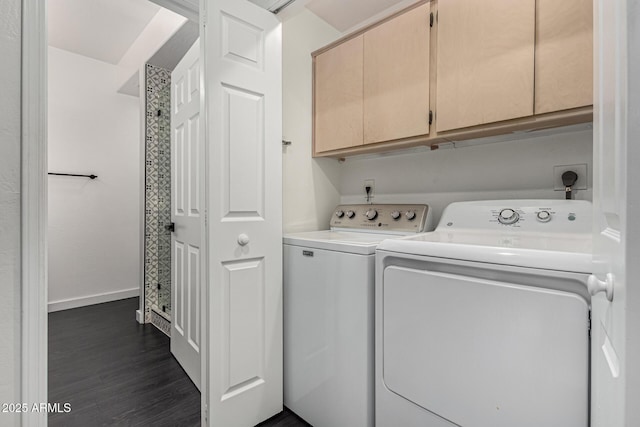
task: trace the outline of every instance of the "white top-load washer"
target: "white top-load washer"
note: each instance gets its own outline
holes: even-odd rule
[[[331,427],[342,426],[365,427],[374,425],[374,290],[375,248],[382,240],[430,230],[431,212],[427,205],[344,205],[338,206],[330,222],[330,230],[284,235],[284,405],[315,427]]]
[[[377,249],[376,270],[376,426],[483,427],[587,427],[589,423],[589,375],[590,299],[587,282],[591,267],[592,208],[590,202],[557,200],[504,200],[454,203],[447,207],[435,231],[404,239],[384,241]]]

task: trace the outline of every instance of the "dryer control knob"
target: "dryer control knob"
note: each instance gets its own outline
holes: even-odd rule
[[[335,216],[338,218],[342,218],[344,215],[344,211],[340,210],[338,210],[335,212]]]
[[[351,219],[352,218],[355,216],[355,212],[353,210],[349,210],[346,212],[346,216]]]
[[[508,208],[506,209],[501,210],[498,216],[498,220],[500,223],[508,225],[516,223],[520,218],[519,219],[519,215],[515,210]]]
[[[369,209],[365,214],[366,218],[371,221],[375,220],[377,218],[378,214],[378,212],[374,209]]]
[[[414,220],[416,217],[416,213],[413,211],[408,211],[405,213],[405,217],[410,221]]]
[[[550,212],[543,210],[544,211],[539,211],[536,216],[539,221],[545,223],[550,221],[552,217]]]
[[[391,214],[390,214],[393,220],[399,220],[400,216],[401,218],[401,213],[398,211],[392,211]]]

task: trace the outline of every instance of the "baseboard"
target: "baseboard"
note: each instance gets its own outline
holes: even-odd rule
[[[144,317],[141,310],[136,310],[136,321],[141,324],[144,324]]]
[[[48,305],[48,312],[55,312],[75,308],[97,304],[135,297],[138,297],[140,293],[140,287],[119,291],[111,292],[88,296],[69,299],[49,302]]]

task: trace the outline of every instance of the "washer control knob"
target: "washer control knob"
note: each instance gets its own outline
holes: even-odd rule
[[[405,213],[405,217],[410,221],[414,220],[416,217],[416,213],[413,211],[408,211]]]
[[[376,219],[378,215],[378,212],[374,209],[370,209],[366,211],[365,215],[368,220],[372,221]]]
[[[346,212],[346,216],[350,219],[354,217],[355,216],[355,212],[353,210],[349,210]]]
[[[342,218],[344,215],[344,211],[340,210],[338,210],[335,212],[335,216],[338,218]]]
[[[390,214],[393,220],[399,220],[401,216],[401,213],[399,211],[395,210],[396,211],[392,211],[391,214]]]
[[[498,220],[500,223],[508,225],[516,223],[519,219],[519,215],[515,210],[508,208],[501,210],[498,216]]]
[[[552,217],[549,211],[543,210],[541,211],[539,211],[536,216],[539,221],[545,223],[550,221]]]

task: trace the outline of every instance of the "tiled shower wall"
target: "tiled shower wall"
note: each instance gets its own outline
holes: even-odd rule
[[[170,172],[171,165],[170,150],[170,83],[171,71],[146,64],[145,69],[145,91],[146,95],[145,124],[145,322],[151,322],[167,333],[171,317],[171,232],[164,227],[171,223],[170,206],[171,189]]]

